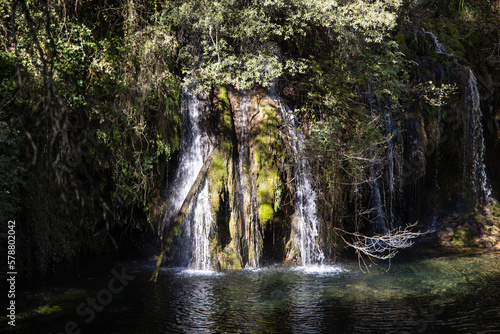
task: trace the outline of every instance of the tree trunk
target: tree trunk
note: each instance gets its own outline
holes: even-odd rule
[[[178,235],[181,225],[188,213],[189,205],[191,201],[194,196],[198,191],[204,178],[211,166],[214,155],[215,150],[212,151],[204,163],[196,179],[186,197],[171,226],[170,230],[168,234],[164,239],[162,248],[160,253],[157,259],[156,266],[150,279],[149,280],[156,283],[159,272],[160,267],[164,256],[169,249],[174,237]]]

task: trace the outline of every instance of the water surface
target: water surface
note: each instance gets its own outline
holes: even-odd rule
[[[220,273],[172,268],[162,269],[157,284],[148,282],[153,266],[153,262],[131,261],[116,264],[103,271],[57,282],[46,282],[32,290],[27,289],[17,298],[19,305],[16,333],[64,333],[66,324],[73,322],[82,333],[500,333],[500,253],[467,252],[450,254],[443,251],[423,253],[413,251],[398,257],[387,272],[387,265],[370,265],[370,273],[361,271],[356,261],[345,261],[327,266],[305,267],[273,266],[261,269],[250,269]],[[112,299],[87,323],[90,317],[78,315],[77,306],[91,298],[103,297],[113,275],[111,270],[121,271],[124,266],[128,276],[133,276],[121,292],[112,294]]]

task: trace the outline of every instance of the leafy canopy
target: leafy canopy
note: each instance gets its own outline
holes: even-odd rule
[[[346,50],[367,42],[379,43],[396,25],[396,13],[401,4],[401,0],[379,1],[369,1],[357,0],[342,2],[330,0],[262,0],[253,1],[231,0],[212,1],[204,0],[192,0],[190,1],[171,1],[159,15],[159,21],[169,24],[176,31],[180,46],[179,57],[185,77],[185,84],[197,83],[202,91],[213,85],[228,84],[245,89],[254,84],[268,86],[271,82],[285,74],[292,75],[303,72],[309,63],[308,59],[297,57],[297,53],[287,54],[285,50],[306,48],[305,43],[312,42],[309,37],[320,29],[330,39],[347,46]]]

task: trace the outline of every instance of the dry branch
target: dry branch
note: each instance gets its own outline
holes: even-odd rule
[[[348,246],[354,248],[360,260],[363,260],[362,256],[365,255],[371,258],[383,260],[390,260],[396,255],[399,250],[407,248],[413,245],[415,238],[425,234],[424,232],[413,232],[412,229],[417,223],[401,228],[393,229],[382,235],[378,234],[373,236],[367,236],[357,232],[348,232],[339,228],[335,228],[339,235]],[[345,235],[351,236],[352,241],[346,240]]]

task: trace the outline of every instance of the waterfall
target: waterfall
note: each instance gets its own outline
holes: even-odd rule
[[[388,163],[387,178],[388,176],[389,189],[388,210],[389,210],[387,226],[391,229],[395,227],[395,212],[394,204],[398,197],[395,197],[396,185],[401,184],[401,180],[395,177],[401,177],[401,173],[396,167],[396,160],[398,156],[398,151],[395,152],[394,137],[398,130],[397,123],[393,122],[391,114],[387,108],[383,108],[385,109],[386,123],[386,137],[387,147]]]
[[[384,167],[384,177],[382,178],[377,174],[377,170],[380,166],[371,161],[370,173],[371,185],[371,218],[374,224],[374,232],[384,234],[393,229],[396,225],[395,204],[399,198],[396,193],[399,189],[397,186],[401,184],[402,173],[397,162],[399,155],[398,149],[395,145],[394,140],[394,136],[398,131],[397,123],[393,121],[391,113],[378,94],[373,89],[374,84],[370,83],[365,94],[366,101],[370,109],[373,120],[376,120],[378,114],[384,114],[382,130],[385,136],[387,160],[387,167]],[[377,153],[373,152],[374,156]]]
[[[470,113],[468,118],[467,131],[467,137],[465,142],[469,145],[469,153],[471,156],[472,165],[469,171],[465,171],[465,176],[468,176],[472,183],[473,189],[481,203],[485,204],[490,201],[491,191],[488,186],[484,160],[484,139],[481,119],[482,121],[482,113],[480,107],[480,98],[477,85],[477,81],[471,69],[467,67],[468,77],[466,92],[465,102],[469,109]]]
[[[321,264],[325,256],[318,243],[319,231],[319,222],[316,214],[317,210],[316,205],[316,194],[312,186],[310,175],[310,168],[307,160],[303,154],[305,147],[305,141],[304,136],[298,128],[298,123],[294,115],[289,109],[280,99],[277,93],[273,92],[269,95],[275,100],[279,107],[283,121],[288,131],[291,141],[291,147],[295,166],[295,174],[294,181],[296,190],[295,207],[295,211],[292,223],[292,233],[291,240],[293,244],[299,247],[301,261],[303,266],[315,264]]]
[[[168,203],[165,223],[170,223],[176,216],[197,177],[210,150],[208,136],[204,130],[204,121],[201,114],[203,103],[193,94],[184,89],[182,99],[182,106],[184,133],[180,152],[179,165],[175,175],[167,190],[167,199]],[[209,247],[209,234],[213,221],[211,210],[207,181],[204,180],[197,195],[193,199],[187,216],[181,227],[182,231],[179,237],[178,246],[174,258],[178,259],[178,266],[188,266],[194,269],[210,270]]]
[[[465,99],[464,103],[468,111],[465,135],[463,143],[463,156],[464,160],[468,159],[472,163],[463,162],[463,170],[464,180],[469,180],[478,200],[484,204],[488,203],[491,199],[491,190],[488,184],[484,161],[484,148],[485,150],[483,131],[481,120],[482,120],[482,114],[480,106],[480,98],[475,75],[469,67],[464,66],[467,76]],[[436,36],[431,32],[424,32],[432,38],[436,52],[454,58],[438,40]],[[438,117],[436,151],[437,158],[436,164],[439,162],[439,151],[440,131],[441,109],[439,109]],[[438,166],[436,165],[436,187],[439,191],[439,186],[437,183],[437,170]]]

